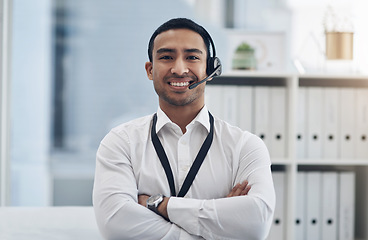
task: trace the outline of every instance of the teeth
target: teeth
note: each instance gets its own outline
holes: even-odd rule
[[[188,86],[189,84],[189,82],[171,82],[170,85],[179,87]]]

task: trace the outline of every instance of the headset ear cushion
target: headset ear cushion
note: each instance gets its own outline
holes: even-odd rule
[[[215,72],[214,76],[218,76],[221,75],[222,69],[222,67],[220,59],[217,57],[211,57],[208,59],[207,68],[207,72],[206,70],[207,75],[211,75],[214,71]]]
[[[216,72],[215,73],[214,76],[218,76],[221,75],[222,71],[222,65],[220,59],[217,57],[213,57],[213,63],[214,69],[212,70]]]

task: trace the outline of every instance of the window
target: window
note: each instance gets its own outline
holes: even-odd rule
[[[114,0],[107,3],[96,0],[41,0],[34,4],[24,0],[17,0],[14,5],[13,43],[12,122],[11,165],[11,205],[91,205],[91,196],[94,173],[95,155],[100,141],[112,127],[134,118],[152,113],[157,110],[157,98],[152,85],[152,81],[148,80],[143,66],[148,59],[147,53],[148,41],[155,28],[171,17],[192,17],[192,8],[184,1],[161,0],[157,1],[128,1]],[[165,5],[165,15],[152,13],[161,11]]]

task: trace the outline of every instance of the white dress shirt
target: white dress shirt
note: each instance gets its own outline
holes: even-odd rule
[[[230,125],[214,116],[214,137],[211,147],[188,192],[184,198],[170,197],[167,208],[170,223],[149,209],[138,204],[138,195],[142,194],[153,195],[161,193],[166,196],[170,196],[169,184],[163,168],[153,146],[150,135],[152,120],[152,114],[123,124],[111,130],[101,142],[97,155],[93,200],[97,223],[103,236],[108,239],[265,239],[270,229],[275,205],[275,195],[270,167],[271,163],[267,148],[261,139],[250,133]],[[158,109],[156,131],[168,157],[174,177],[177,194],[204,140],[208,134],[210,127],[208,112],[206,105],[197,116],[186,128],[184,135],[179,126],[172,122],[161,109]],[[247,196],[225,198],[234,186],[248,179],[251,189]]]

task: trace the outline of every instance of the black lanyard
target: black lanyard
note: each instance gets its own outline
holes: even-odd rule
[[[195,177],[198,172],[211,145],[213,140],[213,135],[214,121],[213,117],[209,111],[209,115],[210,127],[210,131],[205,140],[191,167],[186,177],[177,197],[184,197],[188,191]],[[176,194],[173,174],[166,154],[160,141],[156,133],[157,114],[155,113],[153,117],[151,132],[151,137],[154,147],[163,167],[165,171],[170,188],[171,196],[176,196]]]

